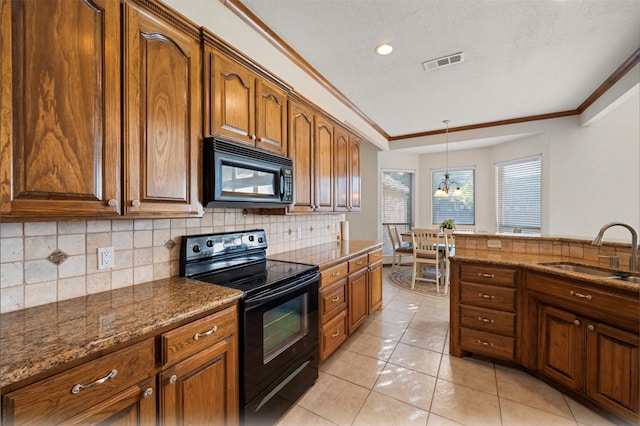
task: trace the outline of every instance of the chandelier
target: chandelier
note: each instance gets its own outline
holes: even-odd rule
[[[448,168],[448,147],[449,139],[448,135],[449,127],[450,120],[443,120],[446,126],[446,169],[445,173],[444,178],[440,183],[437,189],[434,194],[434,197],[440,198],[449,196],[450,188],[456,187],[453,192],[453,196],[461,197],[463,193],[459,185],[455,180],[451,180],[449,175]]]

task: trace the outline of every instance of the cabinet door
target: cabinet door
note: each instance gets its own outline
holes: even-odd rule
[[[313,116],[310,110],[299,104],[294,102],[289,102],[289,155],[293,160],[294,165],[295,183],[294,204],[290,207],[290,211],[295,212],[312,212],[314,203],[314,187],[315,183],[313,170],[314,164],[313,158],[314,154],[313,149]]]
[[[338,127],[335,128],[334,161],[334,170],[335,192],[334,211],[348,211],[349,203],[349,165],[348,161],[349,141],[349,136],[346,131]]]
[[[198,40],[142,10],[127,4],[125,8],[124,73],[125,184],[124,204],[126,214],[171,214],[180,213],[198,215],[201,211],[197,189],[198,163],[198,144],[200,137],[200,53]]]
[[[585,327],[582,319],[571,313],[548,306],[541,306],[539,314],[538,370],[555,381],[575,390],[584,389],[584,373],[585,365],[584,361],[585,349]]]
[[[381,260],[369,266],[369,313],[382,308],[382,300],[383,296],[382,287],[382,269],[383,265]]]
[[[280,155],[287,155],[287,96],[283,91],[264,81],[258,80],[256,86],[256,132],[257,138],[255,144],[257,148],[268,150]]]
[[[366,268],[348,276],[348,294],[349,302],[348,306],[349,320],[349,334],[351,334],[368,318],[368,309],[369,303],[367,289],[367,270]]]
[[[209,77],[211,79],[210,86],[214,89],[211,97],[213,106],[210,110],[213,116],[209,118],[213,124],[211,133],[230,137],[235,141],[254,146],[256,137],[255,126],[255,92],[256,76],[238,63],[228,60],[216,54],[210,56],[213,64]]]
[[[2,165],[0,175],[0,213],[20,217],[35,216],[46,217],[119,215],[121,126],[120,113],[120,4],[113,0],[50,0],[43,2],[14,0],[2,2],[1,48],[2,52],[0,115],[0,148]]]
[[[233,335],[160,373],[160,424],[167,425],[197,424],[234,425],[239,423],[239,399],[237,353],[237,341]]]
[[[314,147],[315,151],[313,171],[315,174],[315,192],[314,211],[333,211],[333,177],[332,168],[333,146],[333,126],[324,118],[319,116],[315,116],[315,132]]]
[[[349,176],[349,211],[360,211],[361,207],[361,140],[353,136],[350,137],[349,152],[349,165],[350,169]]]
[[[602,324],[591,322],[587,325],[587,395],[601,406],[612,412],[636,422],[638,421],[640,395],[639,391],[640,369],[640,338],[637,333],[635,334],[624,331]]]

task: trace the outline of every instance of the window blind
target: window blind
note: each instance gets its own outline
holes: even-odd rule
[[[531,234],[539,234],[541,229],[541,156],[496,164],[497,220],[497,232],[519,232]]]
[[[475,196],[474,169],[461,169],[457,170],[449,170],[449,174],[450,180],[455,180],[463,192],[463,197],[457,197],[452,195],[454,188],[451,188],[450,196],[441,198],[433,196],[438,186],[444,178],[445,170],[436,170],[432,171],[432,186],[431,190],[432,206],[432,224],[438,225],[447,219],[454,219],[455,225],[475,225]]]

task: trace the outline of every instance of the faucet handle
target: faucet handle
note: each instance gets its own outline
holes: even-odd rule
[[[619,258],[618,256],[614,256],[598,255],[598,258],[608,258],[609,260],[609,267],[613,269],[618,269],[619,267]]]

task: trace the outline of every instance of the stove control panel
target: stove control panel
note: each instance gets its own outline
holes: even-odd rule
[[[212,258],[225,256],[231,254],[247,252],[258,250],[266,250],[268,246],[267,243],[266,232],[263,230],[253,230],[249,231],[245,231],[211,234],[206,234],[182,236],[181,256],[186,262],[190,262]]]

